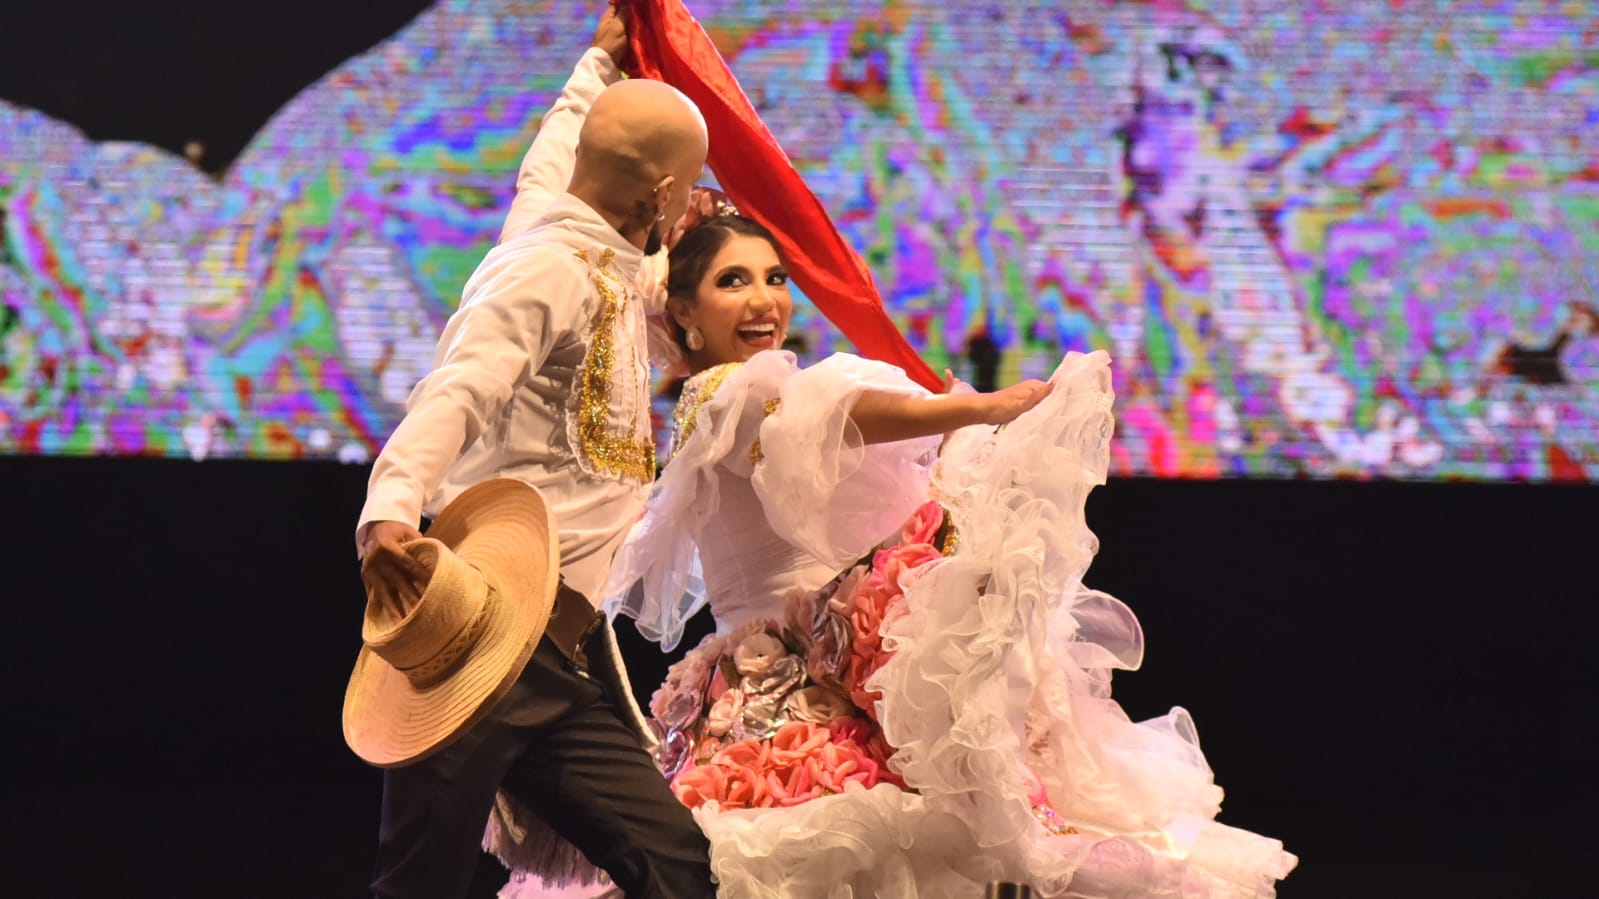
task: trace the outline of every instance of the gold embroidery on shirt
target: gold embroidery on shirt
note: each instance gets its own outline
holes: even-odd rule
[[[653,442],[639,440],[632,434],[624,436],[609,433],[607,427],[618,366],[637,361],[618,358],[618,322],[624,298],[611,282],[618,277],[607,269],[616,254],[607,247],[594,269],[594,283],[601,300],[589,350],[579,375],[577,444],[575,449],[599,471],[645,483],[652,481],[657,470]],[[590,262],[586,251],[580,250],[574,255],[586,263]],[[638,414],[648,417],[647,401]],[[643,427],[645,434],[650,431],[646,417]]]

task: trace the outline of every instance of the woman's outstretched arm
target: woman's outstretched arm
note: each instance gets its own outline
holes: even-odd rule
[[[864,444],[886,443],[947,433],[962,427],[979,424],[998,425],[1006,424],[1039,403],[1048,395],[1051,386],[1048,382],[1029,380],[992,393],[947,393],[936,395],[922,395],[877,391],[862,394],[850,409],[850,418],[857,429]]]

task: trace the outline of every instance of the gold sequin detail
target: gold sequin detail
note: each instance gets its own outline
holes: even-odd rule
[[[1047,804],[1034,807],[1033,812],[1035,817],[1045,828],[1047,832],[1054,836],[1061,836],[1076,835],[1080,832],[1074,827],[1068,824],[1049,806]]]
[[[607,432],[615,367],[625,361],[616,358],[616,330],[623,300],[611,282],[615,276],[606,270],[616,254],[612,248],[605,248],[594,274],[594,283],[602,301],[587,357],[580,376],[579,395],[578,449],[596,469],[644,483],[652,481],[657,470],[653,443],[611,434]],[[589,261],[586,251],[578,250],[575,255],[585,263]]]
[[[676,454],[692,435],[697,427],[697,413],[714,395],[725,379],[744,364],[739,362],[731,362],[712,367],[697,374],[686,382],[679,400],[674,410],[673,427],[672,455]]]
[[[753,465],[759,465],[764,459],[764,454],[759,436],[752,443],[750,454],[750,460]],[[781,397],[774,397],[766,401],[763,406],[765,416],[769,417],[777,412],[781,405]]]
[[[959,533],[951,522],[948,527],[948,531],[942,545],[941,552],[946,557],[952,554],[960,545],[960,538]]]

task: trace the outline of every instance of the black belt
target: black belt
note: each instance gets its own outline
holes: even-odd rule
[[[578,671],[587,673],[588,663],[584,648],[605,620],[603,614],[596,610],[587,597],[569,587],[562,581],[559,586],[549,620],[543,635]]]

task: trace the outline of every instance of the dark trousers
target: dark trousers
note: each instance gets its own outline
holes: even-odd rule
[[[705,899],[716,896],[709,869],[709,844],[688,811],[677,799],[600,682],[584,675],[546,639],[542,639],[518,682],[488,717],[437,754],[413,765],[385,770],[380,836],[372,892],[383,899],[451,899],[467,894],[496,792],[501,789],[530,808],[604,871],[630,899]],[[587,646],[591,659],[605,651],[601,638]]]

